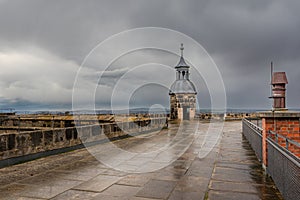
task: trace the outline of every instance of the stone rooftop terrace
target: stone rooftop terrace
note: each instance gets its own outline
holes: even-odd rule
[[[241,134],[241,121],[226,122],[218,144],[203,158],[198,158],[199,150],[203,146],[204,133],[208,128],[209,123],[199,123],[199,136],[183,151],[181,156],[174,160],[170,159],[175,156],[170,153],[150,161],[146,156],[137,159],[130,157],[124,157],[111,154],[107,151],[108,144],[97,145],[87,149],[82,149],[62,154],[47,157],[21,164],[0,169],[0,199],[51,199],[55,200],[62,199],[129,199],[138,200],[163,199],[253,199],[282,199],[272,180],[266,177],[260,164],[248,143]],[[159,132],[151,133],[112,142],[117,146],[125,150],[133,152],[142,152],[159,149],[171,139],[177,138],[175,132],[177,124],[170,124],[169,130],[164,129]],[[110,168],[97,160],[89,153],[105,155],[105,149],[107,154],[114,161],[113,166],[129,170],[120,171]],[[165,162],[165,166],[158,170],[146,173],[134,173],[134,169],[158,165]],[[179,140],[177,148],[187,146],[186,140]],[[183,131],[187,134],[192,132],[194,128],[188,127]]]

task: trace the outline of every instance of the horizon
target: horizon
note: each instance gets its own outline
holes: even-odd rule
[[[141,108],[121,109],[113,110],[107,109],[85,110],[60,109],[47,109],[25,110],[18,110],[10,108],[6,109],[0,109],[0,113],[5,113],[26,114],[57,114],[68,113],[72,115],[75,115],[79,113],[82,114],[133,114],[154,113],[162,113],[169,114],[171,109],[167,108],[162,111],[159,109],[157,110],[153,109],[149,113],[150,108]],[[271,109],[255,108],[229,108],[224,111],[223,109],[217,110],[219,109],[212,110],[208,108],[201,108],[196,110],[196,113],[252,113],[264,111],[271,111]],[[300,111],[300,109],[298,108],[288,108],[289,111]]]

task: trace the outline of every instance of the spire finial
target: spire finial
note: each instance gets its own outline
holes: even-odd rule
[[[181,57],[183,57],[183,49],[184,51],[183,43],[181,43],[181,48],[180,46],[181,53]]]

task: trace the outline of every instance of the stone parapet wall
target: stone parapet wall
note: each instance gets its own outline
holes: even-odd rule
[[[258,114],[256,113],[225,113],[227,114],[221,113],[197,113],[195,117],[199,119],[206,120],[216,119],[217,120],[240,120],[244,118],[257,118],[258,116]]]
[[[57,149],[75,146],[84,143],[96,142],[102,140],[113,139],[125,136],[129,134],[134,134],[160,129],[166,126],[166,118],[154,118],[154,119],[134,121],[130,122],[120,122],[91,125],[76,127],[61,128],[44,130],[29,131],[17,133],[4,133],[0,134],[0,161],[3,160],[43,152],[49,151]]]
[[[81,142],[78,136],[76,128],[63,128],[65,129],[42,130],[21,132],[19,133],[9,133],[0,135],[0,160],[15,157],[51,150],[60,148],[65,147],[74,146],[72,145],[80,144]]]

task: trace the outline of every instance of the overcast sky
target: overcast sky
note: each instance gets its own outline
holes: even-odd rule
[[[0,109],[13,108],[25,110],[38,109],[70,109],[72,104],[72,95],[75,78],[85,58],[96,45],[113,35],[126,30],[141,27],[162,27],[178,31],[189,36],[202,45],[215,62],[222,76],[226,88],[227,104],[228,108],[248,108],[271,109],[271,101],[267,98],[270,94],[270,64],[272,60],[276,71],[286,71],[289,83],[287,87],[287,105],[291,108],[300,108],[300,37],[300,0],[228,0],[224,1],[208,0],[171,0],[132,0],[82,1],[73,0],[65,1],[19,0],[0,0]],[[100,86],[95,93],[96,108],[106,108],[110,103],[110,97],[114,90],[125,95],[129,91],[133,91],[130,96],[130,105],[140,107],[160,104],[168,108],[168,88],[154,83],[162,81],[170,85],[175,79],[175,72],[172,68],[178,63],[178,56],[163,51],[146,49],[123,56],[116,60],[110,68],[104,72],[100,81],[95,78],[103,72],[102,66],[95,64],[85,71],[85,80],[82,95],[84,97],[84,88],[96,84]],[[198,101],[201,108],[208,108],[210,104],[210,96],[204,79],[192,69],[191,79],[195,83],[198,93]],[[180,41],[173,38],[159,41],[179,49]],[[126,104],[120,96],[114,103],[120,108]],[[127,72],[137,65],[143,65],[132,74],[125,76]],[[114,53],[115,48],[107,48],[103,55]],[[135,88],[139,80],[151,83]],[[121,86],[116,89],[116,82],[123,77]],[[148,64],[159,59],[162,64]],[[185,45],[186,51],[190,46]]]

